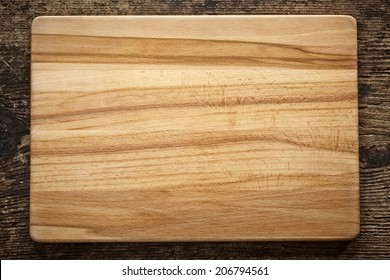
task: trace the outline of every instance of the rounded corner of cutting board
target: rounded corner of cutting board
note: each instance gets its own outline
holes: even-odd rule
[[[47,238],[45,236],[44,232],[42,232],[39,228],[35,226],[30,224],[29,231],[30,237],[34,242],[41,243],[49,242],[51,241]]]
[[[360,220],[356,227],[352,229],[349,233],[346,234],[346,240],[352,240],[356,239],[359,236],[360,232]]]
[[[31,33],[36,33],[37,29],[39,29],[43,26],[41,25],[45,25],[45,23],[50,16],[38,16],[34,18],[31,23]]]
[[[353,28],[357,29],[357,20],[355,19],[356,18],[350,15],[342,15],[339,17],[342,17],[346,22],[347,23],[353,27]]]

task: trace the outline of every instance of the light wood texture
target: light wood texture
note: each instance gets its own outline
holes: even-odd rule
[[[309,240],[354,238],[359,231],[359,188],[356,45],[356,24],[352,18],[344,16],[214,16],[156,17],[42,17],[35,20],[32,27],[31,76],[31,236],[38,241],[176,241],[237,240]]]

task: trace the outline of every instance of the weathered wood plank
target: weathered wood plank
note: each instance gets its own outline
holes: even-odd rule
[[[243,258],[301,259],[306,258],[390,258],[390,239],[388,233],[390,229],[390,187],[389,148],[390,123],[386,115],[390,110],[388,89],[389,79],[388,72],[389,32],[388,23],[390,19],[388,12],[389,8],[387,1],[366,1],[362,3],[347,1],[319,1],[311,3],[299,1],[289,4],[282,0],[263,3],[256,1],[207,1],[176,1],[169,3],[165,1],[155,1],[149,4],[126,3],[121,1],[117,4],[104,5],[97,1],[68,1],[65,8],[62,1],[55,1],[42,5],[42,1],[5,1],[1,2],[0,13],[3,20],[2,25],[0,52],[0,116],[0,149],[1,153],[0,176],[0,244],[0,258],[121,258],[218,258],[222,259]],[[358,23],[359,57],[360,157],[361,221],[361,232],[358,238],[351,242],[241,242],[219,243],[168,243],[68,244],[39,244],[32,242],[29,236],[29,125],[29,71],[30,25],[34,16],[45,15],[108,14],[112,15],[129,14],[346,14],[354,16]]]

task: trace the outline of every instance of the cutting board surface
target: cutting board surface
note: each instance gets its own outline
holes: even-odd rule
[[[35,19],[32,26],[31,81],[31,233],[33,240],[55,242],[70,241],[175,241],[292,240],[348,239],[355,237],[359,230],[359,207],[356,22],[349,16],[173,16],[79,17],[42,17]]]

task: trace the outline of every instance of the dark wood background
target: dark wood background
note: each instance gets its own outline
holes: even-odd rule
[[[171,259],[354,259],[363,258],[390,259],[390,99],[389,86],[390,60],[389,17],[390,1],[350,1],[346,0],[334,1],[214,1],[210,0],[186,1],[177,0],[165,1],[83,1],[38,0],[26,1],[16,1],[2,0],[0,4],[0,153],[0,259],[7,259]],[[361,233],[356,240],[348,242],[259,242],[193,243],[102,243],[70,244],[42,244],[33,242],[29,236],[29,123],[30,101],[30,26],[33,18],[42,15],[158,15],[182,14],[342,14],[355,16],[358,24],[359,69],[360,188],[361,192]]]

